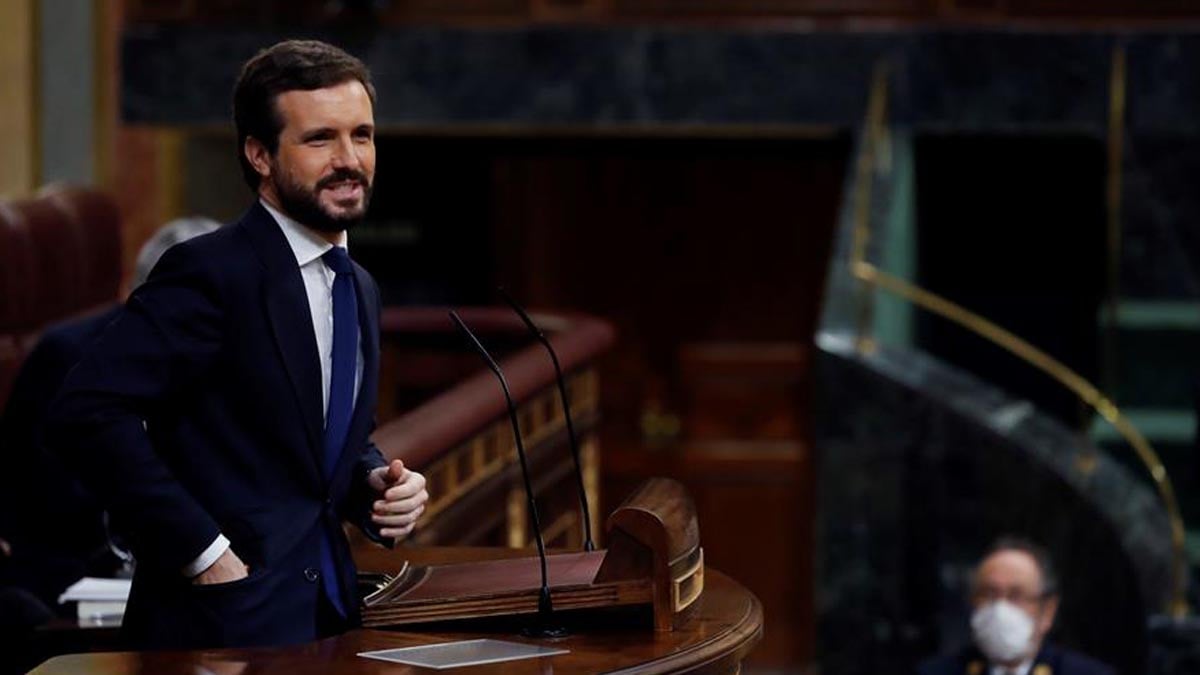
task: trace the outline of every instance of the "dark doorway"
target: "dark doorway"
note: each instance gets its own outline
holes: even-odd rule
[[[1004,327],[1051,355],[1093,383],[1099,376],[1099,336],[1097,316],[1105,292],[1105,146],[1097,139],[1075,136],[1014,137],[990,135],[919,136],[916,145],[919,284]],[[921,347],[1026,400],[1074,428],[1083,428],[1089,416],[1075,396],[1057,382],[994,345],[940,318],[923,315],[917,326]]]
[[[747,664],[779,670],[810,663],[814,657],[812,560],[814,475],[809,437],[812,343],[851,144],[848,134],[722,137],[679,133],[577,136],[546,132],[529,136],[454,137],[380,137],[376,195],[370,223],[352,237],[355,255],[377,277],[388,304],[415,302],[492,304],[499,283],[532,308],[584,311],[613,323],[619,339],[600,365],[601,512],[609,511],[650,475],[682,480],[695,502],[702,525],[706,562],[741,580],[762,599],[767,623],[773,627]]]

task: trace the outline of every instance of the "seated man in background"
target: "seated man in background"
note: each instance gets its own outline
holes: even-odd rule
[[[974,645],[957,653],[927,661],[918,668],[919,675],[1113,675],[1113,670],[1104,664],[1077,653],[1048,644],[1045,639],[1054,622],[1059,600],[1056,575],[1048,554],[1039,546],[1021,538],[1003,537],[992,545],[973,573],[971,584],[971,629]]]
[[[100,313],[48,327],[21,367],[0,421],[0,456],[5,470],[0,473],[0,588],[22,611],[4,612],[11,621],[39,623],[50,617],[62,591],[83,576],[114,576],[124,564],[121,556],[112,549],[104,511],[66,464],[44,446],[42,427],[49,407],[71,368],[78,362],[92,342],[121,311],[120,304]],[[143,283],[162,254],[171,246],[217,229],[220,224],[210,219],[195,217],[174,220],[158,230],[140,249],[131,289]],[[12,630],[17,626],[0,625]]]

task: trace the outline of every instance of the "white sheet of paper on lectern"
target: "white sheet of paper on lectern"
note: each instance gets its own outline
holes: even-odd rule
[[[359,653],[357,656],[435,669],[443,669],[557,655],[569,653],[569,650],[489,639],[476,639],[437,644],[381,650]]]

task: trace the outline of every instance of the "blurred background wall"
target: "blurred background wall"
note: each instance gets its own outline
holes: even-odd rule
[[[114,193],[121,207],[126,262],[159,224],[187,213],[233,219],[251,199],[237,169],[228,100],[240,64],[260,48],[285,37],[322,37],[345,47],[368,62],[378,87],[379,173],[370,220],[354,233],[355,254],[379,280],[389,304],[488,304],[501,283],[529,305],[587,311],[614,321],[621,341],[601,370],[603,505],[606,511],[645,476],[667,474],[684,480],[697,500],[708,561],[749,585],[767,606],[767,634],[752,663],[761,669],[794,672],[821,662],[821,634],[831,648],[873,630],[883,663],[906,663],[949,642],[933,615],[945,603],[936,589],[912,601],[924,614],[878,613],[873,625],[818,618],[824,571],[863,552],[829,553],[818,475],[834,490],[873,476],[852,462],[826,475],[813,427],[847,418],[845,408],[814,408],[817,333],[839,216],[854,208],[853,173],[868,105],[882,95],[906,190],[888,203],[891,261],[921,285],[1005,325],[1105,389],[1156,443],[1185,496],[1200,478],[1193,451],[1200,201],[1191,184],[1200,153],[1200,6],[1182,0],[598,0],[122,1],[14,0],[0,7],[0,61],[6,103],[0,114],[9,141],[0,161],[0,194],[17,197],[55,180],[96,184]],[[905,324],[902,340],[1042,411],[1072,434],[1140,472],[1119,439],[1074,397],[987,345],[922,314]],[[890,547],[886,525],[863,519],[860,533],[884,561],[911,549]],[[942,555],[936,552],[905,562],[933,589]],[[1112,657],[1136,664],[1145,641]],[[1200,501],[1184,497],[1184,513],[1198,523]]]

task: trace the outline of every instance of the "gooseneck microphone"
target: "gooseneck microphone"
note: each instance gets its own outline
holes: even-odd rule
[[[538,625],[525,630],[526,634],[537,637],[563,637],[568,633],[564,628],[550,626],[553,608],[548,580],[547,561],[544,542],[541,531],[540,520],[535,500],[525,451],[518,421],[517,409],[512,397],[505,377],[499,365],[480,341],[455,311],[450,311],[449,315],[457,327],[468,339],[472,346],[484,360],[500,382],[507,406],[527,497],[529,510],[540,563],[541,585],[538,606]]]
[[[584,551],[595,551],[595,546],[592,537],[590,511],[581,466],[580,452],[571,414],[565,381],[557,355],[550,342],[528,314],[503,287],[497,289],[501,297],[521,318],[532,335],[539,341],[549,354],[555,371],[557,386],[560,394],[576,476],[584,530]]]

